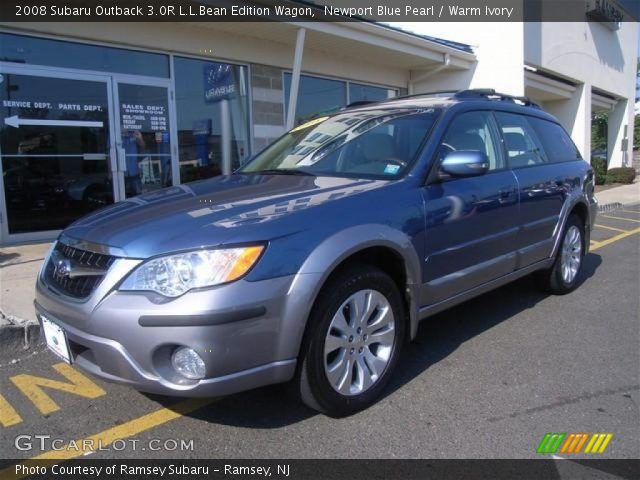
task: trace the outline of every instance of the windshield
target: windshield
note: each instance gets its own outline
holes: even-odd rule
[[[439,109],[430,108],[413,110],[395,109],[347,112],[329,117],[316,118],[291,130],[260,153],[246,165],[239,169],[238,173],[290,174],[390,179],[399,177],[406,172],[431,129],[439,113]]]

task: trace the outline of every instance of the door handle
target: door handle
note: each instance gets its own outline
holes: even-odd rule
[[[501,198],[507,198],[516,193],[516,189],[511,187],[507,187],[507,188],[500,189],[499,192]]]
[[[510,202],[510,198],[517,193],[517,189],[512,187],[506,187],[499,190],[499,197],[498,201],[502,204]]]

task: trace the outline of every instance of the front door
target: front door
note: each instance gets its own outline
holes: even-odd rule
[[[151,84],[143,84],[129,80],[116,79],[114,86],[117,109],[116,128],[118,163],[118,178],[119,198],[123,199],[169,186],[173,184],[172,151],[172,135],[169,94],[168,85],[159,80]]]
[[[111,157],[112,131],[110,120],[112,105],[109,76],[76,74],[72,75],[31,67],[2,65],[0,69],[0,170],[2,174],[0,193],[4,199],[2,211],[2,238],[11,241],[49,238],[76,219],[99,207],[114,202],[113,177],[116,156]]]
[[[423,190],[426,220],[425,261],[423,269],[423,287],[421,295],[421,306],[435,304],[514,271],[516,263],[515,244],[518,228],[518,191],[515,176],[507,167],[492,114],[486,111],[462,112],[453,119],[441,142],[435,167],[452,151],[476,150],[485,153],[489,161],[489,171],[482,175],[464,178],[456,177],[434,179]]]

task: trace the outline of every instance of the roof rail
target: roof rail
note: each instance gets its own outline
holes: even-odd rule
[[[377,100],[358,100],[360,101],[355,101],[348,104],[340,109],[340,110],[344,110],[349,108],[361,106],[378,103],[381,101]]]
[[[389,99],[382,100],[382,101],[393,100],[413,98],[419,97],[432,96],[454,96],[459,91],[455,90],[445,90],[441,91],[427,92],[410,94],[393,97]]]
[[[461,99],[465,99],[482,98],[490,100],[507,101],[517,104],[542,109],[539,105],[526,96],[515,96],[498,92],[494,89],[486,88],[480,88],[476,89],[456,90],[450,90],[409,94],[381,100],[365,100],[353,102],[340,109],[342,110],[354,107],[391,101],[423,97],[451,97]]]
[[[507,101],[526,106],[531,106],[540,109],[541,107],[536,103],[532,101],[529,97],[523,96],[515,96],[497,92],[493,89],[468,89],[466,90],[461,90],[455,93],[453,97],[460,98],[484,98],[492,100]]]

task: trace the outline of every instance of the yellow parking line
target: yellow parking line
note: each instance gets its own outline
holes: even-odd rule
[[[593,247],[589,250],[594,251],[600,248],[618,241],[635,234],[640,233],[640,227],[623,233],[621,233],[610,238],[599,242]]]
[[[77,449],[64,449],[44,452],[23,462],[27,463],[36,460],[69,460],[83,456],[92,449],[82,450],[83,446],[105,447],[112,444],[115,440],[128,438],[181,417],[213,403],[218,399],[206,398],[204,399],[190,399],[179,402],[169,407],[164,407],[152,412],[119,425],[110,428],[75,442]],[[16,480],[22,478],[27,475],[17,474],[14,466],[0,470],[0,478]]]
[[[621,220],[624,220],[632,222],[640,223],[640,220],[636,219],[632,219],[624,217],[619,217],[607,215],[599,215],[599,217]]]
[[[599,224],[595,224],[594,227],[596,227],[610,230],[620,232],[628,232],[628,230],[626,230],[618,228],[608,226]]]

